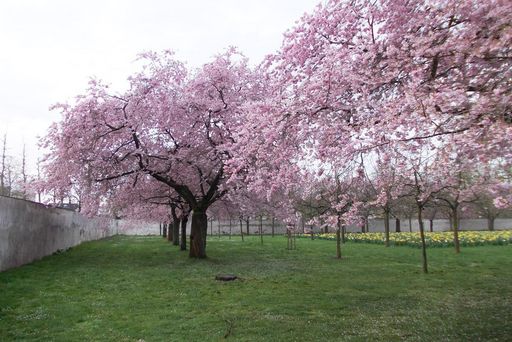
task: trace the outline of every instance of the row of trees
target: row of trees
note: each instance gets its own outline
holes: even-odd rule
[[[162,220],[162,214],[176,223],[191,212],[190,257],[206,257],[207,212],[224,213],[226,217],[268,214],[284,222],[294,223],[302,216],[337,227],[339,236],[347,224],[363,222],[377,210],[389,218],[404,198],[412,199],[423,237],[423,216],[428,205],[449,206],[455,234],[461,206],[484,196],[492,197],[494,207],[509,207],[511,203],[512,151],[511,86],[512,4],[497,0],[483,3],[414,0],[346,1],[330,0],[302,18],[296,26],[286,33],[282,48],[255,68],[250,67],[246,58],[233,47],[196,70],[190,70],[170,52],[142,54],[143,69],[129,78],[131,88],[123,93],[112,92],[106,84],[92,79],[87,91],[73,103],[54,106],[64,114],[62,121],[53,125],[43,142],[49,153],[45,162],[46,180],[38,187],[62,197],[79,194],[84,210],[91,214],[103,212]]]

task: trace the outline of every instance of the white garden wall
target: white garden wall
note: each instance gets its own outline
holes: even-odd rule
[[[26,264],[60,250],[64,250],[77,245],[85,241],[95,240],[114,235],[118,233],[117,221],[95,218],[89,218],[75,212],[63,209],[48,208],[41,204],[32,202],[0,196],[0,271]]]

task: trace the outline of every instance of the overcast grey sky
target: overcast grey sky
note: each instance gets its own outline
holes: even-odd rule
[[[54,0],[0,0],[0,135],[7,133],[9,155],[21,156],[22,144],[26,143],[29,166],[33,173],[37,157],[37,136],[44,135],[51,122],[59,120],[60,114],[47,109],[54,103],[69,101],[85,90],[90,77],[100,78],[111,84],[115,90],[123,90],[126,85],[126,78],[138,68],[135,62],[137,53],[148,50],[173,49],[180,59],[188,62],[189,66],[195,67],[209,61],[211,57],[231,45],[236,46],[255,64],[259,63],[266,54],[273,52],[281,46],[283,34],[306,12],[312,11],[321,0],[187,0],[183,1],[173,0],[90,0],[86,1]]]

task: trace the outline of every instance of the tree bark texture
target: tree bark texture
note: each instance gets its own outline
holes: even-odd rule
[[[181,218],[181,233],[180,246],[180,250],[184,251],[187,249],[186,244],[186,231],[188,220],[188,215],[186,215]]]
[[[191,230],[190,241],[190,245],[189,256],[193,258],[206,258],[206,236],[208,225],[208,221],[207,216],[205,211],[201,211],[195,210],[192,214]]]
[[[337,259],[341,259],[341,221],[339,216],[338,216],[336,232],[336,257]]]
[[[242,219],[240,219],[240,228],[241,238],[243,242],[244,240],[243,225]]]
[[[488,217],[488,230],[490,231],[494,231],[495,228],[494,227],[495,217]]]
[[[170,242],[174,241],[173,240],[173,225],[170,223],[168,223],[167,226],[167,240]]]
[[[457,254],[460,253],[460,244],[458,232],[459,232],[459,227],[458,212],[458,208],[456,207],[454,208],[452,208],[453,214],[452,214],[454,219],[453,220],[453,234],[455,251]]]
[[[390,213],[388,208],[385,208],[384,211],[385,215],[384,219],[385,229],[385,246],[388,247],[389,247],[390,243],[389,241],[390,235],[390,224],[389,226]]]
[[[422,213],[423,209],[421,205],[418,204],[418,220],[420,232],[421,241],[422,245],[422,261],[423,271],[424,273],[428,273],[427,255],[426,250],[426,246],[424,230],[424,226],[422,217]]]
[[[262,216],[260,216],[259,229],[260,241],[262,245],[263,243],[263,220]]]
[[[181,220],[177,219],[173,222],[172,226],[173,230],[173,245],[177,246],[180,244],[179,237],[180,225],[180,221]]]

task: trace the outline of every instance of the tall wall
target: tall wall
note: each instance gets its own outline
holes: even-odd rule
[[[158,223],[154,223],[150,222],[133,220],[118,220],[118,229],[117,233],[123,235],[160,235],[160,228]]]
[[[118,221],[96,218],[89,218],[75,212],[63,209],[48,208],[41,204],[17,199],[0,196],[0,271],[26,264],[58,251],[72,247],[86,241],[101,239],[118,233]]]

